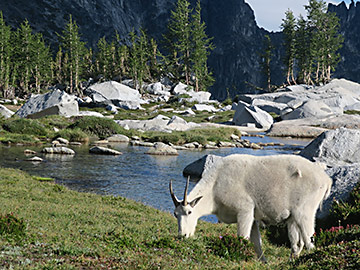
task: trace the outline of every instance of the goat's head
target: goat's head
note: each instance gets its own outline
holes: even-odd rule
[[[173,191],[171,179],[169,186],[171,196],[175,206],[174,214],[178,221],[178,229],[179,235],[187,237],[194,236],[195,230],[199,216],[198,215],[195,207],[202,197],[198,197],[190,202],[188,202],[187,195],[189,183],[189,177],[188,177],[184,193],[184,197],[183,201],[179,201]]]

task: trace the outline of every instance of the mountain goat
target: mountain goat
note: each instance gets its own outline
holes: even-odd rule
[[[310,239],[314,233],[315,219],[316,212],[322,201],[328,197],[331,189],[332,181],[324,171],[320,164],[313,163],[303,157],[292,155],[256,156],[235,154],[223,158],[207,171],[188,195],[189,178],[187,182],[183,201],[179,201],[173,192],[172,181],[169,182],[170,193],[176,208],[174,214],[177,219],[179,234],[186,237],[194,236],[198,218],[206,215],[215,214],[220,221],[226,223],[237,223],[237,234],[251,240],[254,244],[255,250],[260,260],[266,261],[261,248],[261,238],[258,225],[259,221],[270,224],[286,223],[291,246],[292,256],[298,256],[305,245],[308,250],[314,247]]]

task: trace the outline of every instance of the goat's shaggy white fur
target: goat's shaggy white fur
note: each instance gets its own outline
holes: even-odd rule
[[[313,248],[311,238],[314,233],[315,219],[316,212],[323,200],[329,196],[332,181],[324,171],[322,166],[299,156],[291,155],[263,156],[240,155],[236,154],[224,157],[211,168],[207,172],[196,185],[183,202],[178,201],[171,191],[176,208],[174,213],[178,220],[179,234],[189,237],[194,234],[198,218],[205,215],[214,214],[224,223],[237,223],[237,235],[249,238],[254,244],[259,259],[265,260],[261,247],[261,239],[258,226],[258,221],[270,224],[286,223],[288,227],[288,235],[291,243],[292,255],[299,255],[304,245],[309,249]]]

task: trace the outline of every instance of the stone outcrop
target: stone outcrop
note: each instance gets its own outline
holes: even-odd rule
[[[98,146],[94,146],[89,149],[89,152],[93,154],[106,155],[122,155],[122,153],[116,150],[105,147]]]
[[[332,166],[337,165],[343,165],[347,164],[360,163],[360,130],[357,130],[342,128],[339,129],[327,131],[323,133],[302,150],[300,154],[305,157],[312,160],[322,162]]]
[[[113,81],[107,81],[107,82],[96,84],[91,86],[85,90],[85,94],[92,98],[94,104],[106,106],[107,105],[112,104],[118,107],[126,109],[133,109],[131,110],[141,109],[141,103],[143,103],[140,93],[136,90],[129,87],[123,84]]]
[[[183,175],[187,177],[188,175],[192,178],[199,179],[202,177],[203,173],[207,171],[210,168],[215,165],[215,163],[222,159],[222,157],[214,155],[208,154],[210,155],[206,155],[190,164],[185,167],[183,171]]]
[[[330,197],[323,203],[323,211],[318,212],[317,217],[324,218],[328,215],[334,200],[341,201],[346,201],[348,198],[351,191],[360,180],[360,130],[356,130],[343,128],[339,128],[339,129],[327,131],[323,133],[302,150],[300,154],[308,159],[326,164],[328,167],[326,171],[333,181]]]
[[[233,105],[233,106],[235,110],[235,114],[233,118],[233,122],[237,125],[242,126],[250,124],[253,124],[255,127],[260,128],[267,130],[268,129],[272,126],[273,122],[273,120],[272,116],[268,113],[262,110],[256,106],[253,106],[240,101],[238,104]]]
[[[172,132],[173,130],[182,131],[188,130],[199,126],[201,125],[191,122],[187,122],[183,119],[179,117],[175,116],[171,118],[160,115],[152,119],[148,120],[116,120],[114,121],[123,127],[127,127],[131,129],[134,129],[146,131],[155,131]]]
[[[171,146],[161,142],[158,142],[154,144],[154,146],[147,151],[146,154],[153,155],[167,155],[174,156],[178,155],[178,153],[176,149]]]
[[[45,147],[41,152],[45,154],[49,154],[66,155],[75,155],[75,151],[69,148],[65,147]]]
[[[0,104],[0,116],[3,116],[5,119],[10,118],[13,114],[14,116],[14,112],[10,110],[4,106]]]
[[[27,101],[15,114],[21,117],[34,118],[32,119],[39,118],[49,115],[59,115],[67,117],[73,116],[78,114],[79,110],[78,103],[75,96],[70,95],[63,91],[58,90],[54,90],[45,94],[39,95],[32,95]]]

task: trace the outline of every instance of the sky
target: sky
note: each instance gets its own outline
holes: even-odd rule
[[[258,25],[270,31],[280,31],[280,26],[284,17],[285,11],[289,9],[293,11],[295,16],[297,17],[301,14],[305,16],[306,14],[304,6],[308,4],[308,0],[245,0],[252,8],[254,11],[256,20]],[[342,0],[330,0],[325,2],[329,3],[338,4],[342,2]],[[352,0],[345,0],[345,3],[349,4]]]

